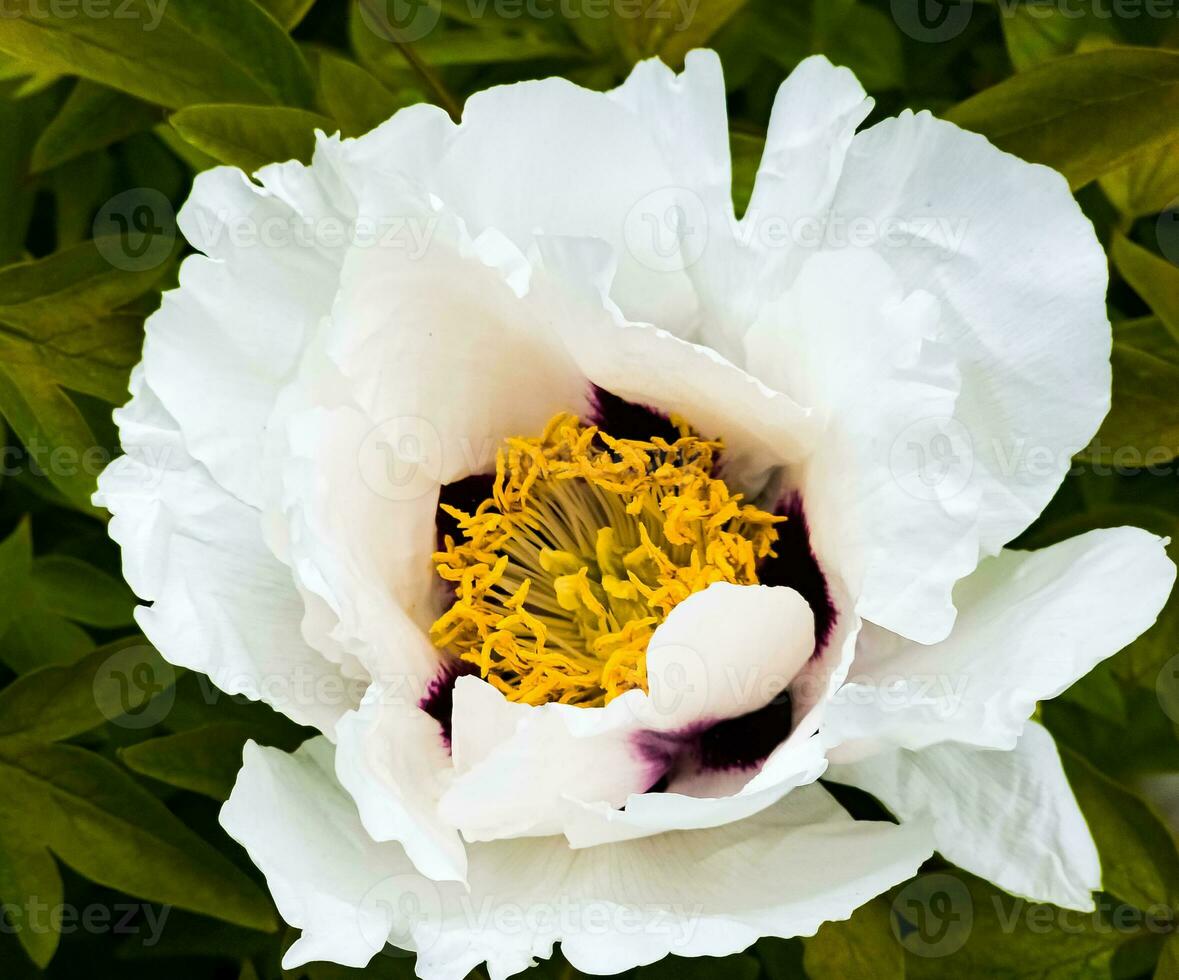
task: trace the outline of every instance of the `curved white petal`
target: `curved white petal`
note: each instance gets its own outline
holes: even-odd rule
[[[437,721],[419,707],[421,696],[415,683],[400,682],[372,684],[358,709],[345,715],[336,726],[335,775],[354,800],[366,832],[376,841],[398,841],[417,870],[429,879],[465,881],[467,865],[465,849],[454,825],[439,814],[439,802],[452,777],[451,760]]]
[[[165,294],[160,309],[147,320],[143,360],[147,381],[179,425],[191,455],[205,465],[216,481],[245,502],[258,506],[264,498],[265,471],[259,466],[266,424],[282,385],[290,378],[319,319],[328,311],[335,294],[343,245],[328,249],[309,230],[327,216],[344,224],[307,169],[298,164],[285,164],[264,170],[272,180],[283,180],[283,194],[258,186],[235,168],[218,168],[199,174],[177,222],[188,240],[200,253],[185,260],[180,269],[180,288]],[[293,207],[285,192],[297,190],[302,196],[301,209]]]
[[[939,306],[927,292],[907,292],[882,258],[863,251],[821,254],[808,261],[790,289],[776,302],[765,306],[744,341],[748,360],[772,386],[816,407],[824,430],[814,454],[787,477],[805,503],[814,553],[848,583],[857,613],[867,618],[886,612],[904,617],[907,633],[925,637],[938,634],[954,618],[947,585],[971,570],[977,559],[977,486],[928,487],[913,470],[904,440],[947,433],[958,392],[958,374],[944,347],[934,342]]]
[[[319,740],[290,755],[249,744],[244,768],[220,819],[263,871],[283,917],[304,931],[283,961],[288,969],[317,958],[362,967],[387,941],[418,951],[417,974],[427,980],[459,980],[484,960],[493,979],[502,980],[551,955],[555,942],[578,971],[614,974],[670,954],[720,956],[743,949],[762,936],[811,935],[824,921],[846,918],[860,904],[911,875],[932,849],[930,829],[918,820],[902,826],[852,821],[819,786],[799,791],[758,816],[714,830],[667,834],[639,841],[575,851],[558,838],[505,841],[471,846],[470,892],[457,883],[429,882],[415,874],[398,845],[374,843],[366,837],[348,799],[331,777],[331,748]]]
[[[663,732],[672,732],[736,717],[763,708],[791,684],[814,650],[814,617],[808,604],[795,590],[783,587],[745,586],[716,583],[684,600],[673,609],[651,638],[647,653],[649,699],[637,704],[646,727]]]
[[[1125,527],[1095,530],[1034,552],[1007,551],[982,563],[954,592],[960,614],[953,633],[938,645],[922,646],[876,628],[864,628],[848,684],[837,693],[826,723],[828,743],[840,746],[833,758],[849,759],[871,749],[866,743],[883,742],[914,749],[948,740],[1001,749],[1013,747],[1039,700],[1050,699],[1143,633],[1155,620],[1175,581],[1175,567],[1164,551],[1164,541],[1141,529]]]
[[[101,475],[95,502],[113,512],[109,532],[122,548],[124,573],[136,594],[152,603],[136,610],[136,619],[145,634],[169,662],[206,673],[222,691],[265,701],[294,720],[330,733],[337,719],[356,704],[363,689],[340,673],[340,669],[306,644],[299,629],[304,607],[285,567],[267,550],[261,535],[259,513],[217,485],[203,465],[191,458],[176,424],[144,381],[143,371],[137,367],[132,379],[133,400],[115,413],[126,455],[114,461]]]
[[[1101,888],[1101,867],[1096,847],[1069,785],[1051,735],[1034,721],[1028,725],[1012,751],[949,744],[934,746],[920,751],[892,750],[854,764],[833,766],[828,777],[870,791],[902,821],[932,816],[937,849],[954,864],[987,879],[1016,896],[1087,911],[1095,908],[1091,894]]]
[[[672,776],[671,793],[680,795],[675,782],[679,755],[689,755],[692,738],[716,723],[760,710],[786,689],[813,652],[813,616],[804,599],[791,589],[717,583],[681,602],[656,630],[647,650],[649,694],[632,690],[599,709],[551,703],[535,707],[513,704],[476,677],[460,677],[455,686],[453,717],[456,777],[442,800],[442,813],[472,841],[565,832],[580,845],[594,835],[637,836],[632,826],[650,834],[669,809],[665,802],[641,802],[646,791],[667,774]],[[719,804],[680,802],[687,813],[669,826],[711,826],[761,810],[795,786],[816,779],[824,766],[813,728],[795,733],[781,761],[783,776],[755,786],[744,800]],[[613,815],[624,804],[657,813],[654,817]]]

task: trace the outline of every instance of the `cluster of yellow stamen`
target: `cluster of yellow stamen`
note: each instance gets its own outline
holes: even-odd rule
[[[678,603],[713,583],[756,584],[758,563],[772,552],[780,518],[742,502],[713,471],[722,444],[701,439],[677,419],[678,439],[616,439],[570,414],[554,416],[539,438],[510,438],[498,453],[492,494],[471,514],[443,505],[461,529],[461,542],[448,536],[434,558],[437,573],[454,587],[455,602],[431,627],[435,645],[478,667],[482,676],[512,700],[535,705],[552,701],[587,706],[602,705],[632,687],[646,689],[645,652],[654,629]]]

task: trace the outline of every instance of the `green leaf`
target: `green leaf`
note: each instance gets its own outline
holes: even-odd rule
[[[1102,863],[1103,889],[1145,911],[1160,905],[1171,907],[1179,896],[1179,857],[1171,834],[1145,802],[1104,775],[1068,747],[1061,747],[1060,754],[1071,786],[1097,844]]]
[[[32,544],[30,523],[27,518],[22,520],[14,531],[0,543],[0,594],[4,601],[0,602],[0,637],[18,617],[32,568]]]
[[[1172,934],[1164,946],[1154,974],[1154,980],[1175,980],[1179,975],[1179,935]]]
[[[1095,17],[1093,8],[1066,11],[1063,6],[1041,3],[1004,4],[1000,12],[1000,21],[1011,62],[1017,71],[1022,71],[1049,60],[1074,52],[1082,42],[1100,40],[1107,44],[1116,41],[1116,31],[1111,18]]]
[[[15,98],[17,86],[11,82],[0,82],[0,157],[0,216],[0,263],[13,262],[23,257],[26,234],[33,207],[35,187],[30,177],[30,159],[38,134],[55,110],[56,100],[51,92],[23,98]]]
[[[743,214],[749,203],[765,146],[765,137],[738,132],[733,132],[730,136],[730,147],[732,166],[732,195],[736,214]]]
[[[32,588],[35,599],[41,607],[52,613],[82,624],[106,628],[115,628],[130,625],[133,621],[132,613],[136,600],[125,583],[78,559],[59,555],[50,555],[36,560],[32,570]]]
[[[1046,164],[1062,172],[1075,189],[1128,163],[1135,156],[1179,138],[1179,53],[1141,48],[1111,47],[1096,51],[1067,56],[1033,67],[960,103],[946,115],[952,122],[985,135],[998,146],[1031,161]]]
[[[102,149],[136,132],[147,129],[159,121],[161,113],[157,107],[113,89],[81,79],[76,85],[57,115],[41,135],[33,150],[31,165],[33,173],[47,170],[94,150]]]
[[[844,977],[869,976],[883,980],[905,977],[903,950],[893,936],[890,923],[891,906],[887,899],[878,898],[860,907],[846,922],[830,922],[823,925],[812,939],[804,940],[805,948],[804,966],[809,977]]]
[[[1179,198],[1179,142],[1172,142],[1134,157],[1129,164],[1102,176],[1100,180],[1101,188],[1120,212],[1130,218],[1160,213]]]
[[[404,100],[390,92],[376,77],[354,62],[325,52],[318,58],[318,79],[321,106],[336,123],[345,137],[362,135],[389,119],[400,107],[422,99],[411,97]]]
[[[175,108],[202,102],[308,105],[312,97],[311,76],[296,46],[275,20],[253,3],[240,0],[120,0],[121,16],[58,18],[44,16],[40,0],[8,0],[4,18],[0,18],[0,50],[50,70],[79,75],[159,105]]]
[[[1157,466],[1179,456],[1179,402],[1173,394],[1179,387],[1179,343],[1156,317],[1116,323],[1111,357],[1113,372],[1112,406],[1093,442],[1080,456],[1093,462],[1121,466]]]
[[[177,734],[151,739],[121,750],[120,758],[131,770],[173,786],[199,793],[220,801],[227,800],[241,766],[244,744],[256,735],[250,725],[238,724],[221,724],[194,729]]]
[[[42,854],[47,848],[78,873],[96,882],[159,903],[168,904],[255,929],[273,931],[277,926],[269,900],[250,880],[204,840],[189,830],[161,803],[114,764],[76,747],[12,737],[0,740],[0,774],[7,791],[0,799],[0,814],[25,835],[0,837],[0,850],[26,860],[31,849]]]
[[[42,844],[35,821],[15,817],[0,802],[0,899],[10,920],[8,927],[13,930],[32,961],[39,967],[46,968],[56,952],[60,938],[58,924],[48,911],[61,905],[64,899],[63,883],[56,863]]]
[[[1060,695],[1064,699],[1079,705],[1097,717],[1114,725],[1125,726],[1128,721],[1126,699],[1114,669],[1113,658],[1104,661]]]
[[[315,0],[255,0],[259,5],[269,13],[285,30],[290,31],[300,23],[314,4]]]
[[[760,965],[755,958],[747,954],[737,954],[721,958],[713,957],[699,957],[687,958],[670,956],[636,971],[636,980],[710,980],[722,974],[728,980],[756,980],[760,972]]]
[[[316,128],[333,133],[336,128],[326,117],[300,109],[263,107],[240,105],[199,105],[180,110],[171,117],[171,125],[192,146],[222,162],[252,172],[269,163],[296,159],[308,163],[314,148]]]
[[[138,721],[155,699],[162,696],[165,709],[176,673],[142,637],[131,637],[100,648],[72,664],[46,667],[24,675],[0,691],[0,736],[19,735],[46,741],[57,741],[72,738],[110,721],[120,724],[127,720],[136,727],[143,727]],[[151,713],[154,719],[164,714],[158,708]]]
[[[674,66],[681,65],[687,53],[693,49],[704,46],[731,20],[746,6],[747,0],[714,0],[710,3],[701,3],[695,6],[690,13],[680,0],[648,0],[644,17],[632,18],[632,23],[646,28],[645,36],[641,36],[641,48],[649,55],[657,55],[665,62]]]
[[[143,271],[127,271],[111,265],[112,246],[106,240],[86,243],[41,260],[0,268],[0,411],[53,485],[74,505],[88,512],[96,477],[107,456],[77,404],[65,393],[65,388],[115,403],[125,400],[130,367],[139,359],[142,342],[142,315],[119,312],[117,308],[149,290],[167,270],[167,262]]]
[[[0,638],[0,659],[18,674],[25,674],[49,665],[73,663],[93,648],[93,641],[83,629],[63,618],[33,608],[20,611],[16,620]]]
[[[838,13],[815,16],[810,51],[827,55],[834,63],[851,68],[866,88],[871,91],[900,87],[903,81],[904,67],[900,34],[894,20],[883,12],[856,2],[833,3],[829,0],[815,0],[815,8]]]
[[[1179,268],[1163,258],[1132,242],[1121,234],[1116,234],[1112,242],[1111,257],[1119,272],[1166,326],[1177,343],[1179,343]]]
[[[1102,921],[1097,913],[1087,914],[1026,901],[1003,893],[989,884],[956,869],[915,879],[957,880],[958,884],[914,897],[914,884],[901,887],[894,900],[894,924],[906,947],[905,976],[911,980],[945,980],[946,976],[1011,980],[1110,980],[1110,964],[1119,947],[1140,935],[1135,929],[1119,930]],[[949,895],[949,903],[937,899]]]

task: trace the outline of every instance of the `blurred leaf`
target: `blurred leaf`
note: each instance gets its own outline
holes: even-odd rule
[[[1134,157],[1129,164],[1100,177],[1101,188],[1119,211],[1131,218],[1158,213],[1164,210],[1179,198],[1179,142],[1172,142]]]
[[[0,691],[0,736],[19,735],[46,741],[57,741],[72,738],[112,720],[139,712],[154,698],[163,692],[176,673],[142,637],[131,637],[102,647],[70,665],[46,667],[25,675]]]
[[[33,150],[31,169],[35,172],[47,170],[93,150],[105,148],[133,133],[149,128],[160,119],[160,111],[157,107],[110,88],[80,79],[56,116],[42,133]]]
[[[674,956],[669,956],[636,971],[636,980],[711,980],[721,974],[728,980],[756,980],[760,972],[759,961],[747,954],[737,954],[725,957],[710,957],[706,956],[689,958]]]
[[[289,32],[300,23],[313,5],[316,0],[256,0],[260,6],[268,12],[281,25]]]
[[[986,136],[999,147],[1031,161],[1047,164],[1061,171],[1075,189],[1129,162],[1134,156],[1175,140],[1179,133],[1179,53],[1141,48],[1112,47],[1097,51],[1067,56],[1034,67],[964,101],[947,113],[949,120]]]
[[[1179,975],[1179,935],[1172,934],[1165,943],[1154,974],[1154,980],[1175,980]]]
[[[1131,286],[1151,308],[1170,332],[1173,339],[1179,344],[1179,268],[1163,258],[1132,242],[1120,234],[1115,234],[1110,254],[1117,269]]]
[[[891,905],[886,898],[877,898],[859,908],[848,921],[828,922],[821,927],[814,937],[804,940],[805,952],[804,965],[808,976],[817,978],[871,976],[880,980],[903,978],[905,973],[903,950],[894,937],[890,923]]]
[[[1066,10],[1063,6],[1031,0],[1033,2],[1007,3],[1000,8],[999,17],[1011,62],[1018,72],[1055,58],[1073,53],[1084,40],[1096,38],[1107,44],[1116,42],[1117,37],[1113,19],[1096,16],[1094,7]]]
[[[95,214],[104,203],[113,197],[115,190],[115,167],[113,157],[105,151],[95,151],[77,157],[48,171],[45,176],[54,196],[56,221],[56,243],[59,250],[77,246],[89,238],[93,232]]]
[[[242,765],[243,748],[246,742],[258,735],[253,726],[239,723],[225,723],[193,729],[177,734],[150,739],[120,751],[120,759],[133,771],[171,785],[223,801],[227,799]],[[298,736],[279,746],[289,751],[295,749],[302,739]]]
[[[0,263],[13,262],[23,257],[26,234],[34,203],[34,189],[30,174],[30,161],[37,136],[54,111],[56,100],[50,92],[23,98],[14,98],[17,87],[14,82],[0,82],[0,157],[0,240]]]
[[[119,946],[117,956],[122,961],[167,959],[174,960],[185,956],[204,960],[229,957],[240,959],[264,954],[273,948],[277,938],[274,934],[246,928],[195,914],[174,910],[168,915],[167,926],[153,942],[137,937],[131,937]]]
[[[8,0],[4,18],[0,18],[0,49],[44,68],[81,76],[160,105],[175,108],[195,103],[218,101],[257,104],[308,105],[313,95],[309,73],[296,47],[274,20],[253,3],[240,0],[120,0],[121,16],[58,18],[45,17],[40,0]]]
[[[736,215],[742,215],[748,206],[765,146],[765,138],[733,131],[730,136],[730,147],[732,166],[732,194]]]
[[[30,523],[26,517],[0,544],[0,595],[5,599],[0,604],[0,635],[1,637],[18,616],[31,572],[32,562],[32,544]]]
[[[674,67],[682,65],[685,55],[694,48],[702,47],[744,7],[748,0],[714,0],[689,6],[681,0],[642,0],[641,9],[636,8],[636,15],[622,14],[622,8],[617,8],[614,21],[624,32],[626,37],[624,51],[632,61],[645,57],[657,56]]]
[[[1090,461],[1113,465],[1157,466],[1179,455],[1179,401],[1173,394],[1179,387],[1179,344],[1158,318],[1149,317],[1140,320],[1119,322],[1115,325],[1112,355],[1113,379],[1112,406],[1091,446],[1078,455]]]
[[[57,555],[50,555],[36,560],[32,572],[32,586],[36,600],[41,607],[55,614],[83,624],[107,628],[115,628],[129,625],[133,622],[132,611],[135,605],[135,598],[122,580],[113,577],[78,559]]]
[[[0,82],[15,81],[19,83],[13,90],[14,98],[23,99],[41,92],[52,85],[62,77],[61,73],[39,67],[35,62],[26,61],[0,50]]]
[[[73,663],[92,649],[93,643],[88,634],[78,626],[58,616],[34,608],[21,610],[9,629],[0,638],[0,659],[18,674],[25,674],[50,665]]]
[[[869,92],[898,87],[903,83],[904,69],[900,34],[894,20],[884,13],[860,3],[845,0],[835,3],[830,0],[814,0],[816,11],[810,51],[826,55],[834,64],[850,67]]]
[[[267,164],[294,159],[309,163],[315,144],[314,132],[318,128],[332,133],[336,130],[331,121],[318,114],[299,109],[233,105],[199,105],[183,109],[173,115],[170,120],[172,126],[191,145],[222,162],[252,172]]]
[[[1007,980],[1110,980],[1110,964],[1119,947],[1139,935],[1134,929],[1119,931],[1100,919],[1097,913],[1087,914],[1015,898],[960,870],[946,872],[965,886],[948,915],[931,903],[927,909],[929,922],[925,925],[915,924],[918,931],[927,928],[950,944],[943,955],[938,955],[938,946],[918,932],[917,955],[909,951],[905,958],[905,976],[911,980],[945,980],[948,963],[953,977],[1000,978]]]
[[[111,762],[76,747],[12,737],[0,739],[0,773],[7,791],[0,799],[0,812],[10,825],[24,829],[24,835],[0,837],[0,850],[24,860],[49,849],[74,870],[94,881],[155,902],[169,904],[248,927],[271,931],[277,926],[268,898],[243,874],[201,838],[185,827],[167,808]]]
[[[12,929],[33,962],[40,967],[46,967],[57,950],[60,938],[60,925],[48,912],[64,902],[64,888],[56,862],[44,846],[35,820],[15,815],[0,800],[0,902],[4,903],[0,915],[10,917],[10,923],[6,927],[0,920],[0,933]]]
[[[805,946],[801,939],[781,939],[772,937],[760,940],[755,946],[753,951],[761,962],[764,974],[770,980],[807,980],[804,966]]]
[[[141,316],[118,313],[117,307],[148,291],[167,269],[167,263],[145,271],[125,271],[111,265],[101,243],[89,242],[41,260],[0,268],[0,412],[33,456],[48,456],[44,475],[75,505],[89,512],[97,468],[94,464],[102,448],[79,407],[62,389],[67,388],[114,403],[124,401],[130,368],[139,358],[142,339]]]
[[[1116,725],[1124,726],[1127,722],[1126,698],[1114,671],[1114,662],[1112,658],[1104,661],[1061,694],[1061,698],[1076,703],[1097,717]]]
[[[403,101],[387,89],[376,77],[354,62],[325,52],[318,58],[318,79],[321,106],[336,123],[345,137],[362,135],[389,119],[398,109],[412,101],[421,101],[420,97]]]
[[[1071,786],[1095,840],[1101,858],[1104,890],[1144,910],[1160,905],[1172,907],[1179,896],[1179,857],[1171,834],[1145,802],[1101,773],[1067,746],[1061,746],[1060,753]]]

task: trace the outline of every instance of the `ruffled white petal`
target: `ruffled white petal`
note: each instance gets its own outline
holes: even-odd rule
[[[960,614],[953,633],[939,644],[924,647],[878,629],[864,628],[848,684],[838,692],[828,717],[827,736],[840,759],[863,754],[879,741],[914,749],[950,740],[998,749],[1013,748],[1037,702],[1055,696],[1098,664],[1130,643],[1154,622],[1174,583],[1175,567],[1164,551],[1164,541],[1138,528],[1099,529],[1034,552],[1007,551],[985,562],[954,591]]]
[[[902,821],[933,815],[937,849],[951,862],[992,882],[1016,896],[1087,911],[1094,908],[1091,892],[1101,889],[1101,868],[1095,844],[1069,785],[1052,738],[1038,723],[1030,723],[1011,752],[944,743],[921,751],[892,750],[854,764],[831,767],[829,777],[871,792]]]
[[[363,688],[345,678],[338,667],[306,644],[298,628],[304,608],[286,568],[273,557],[262,540],[259,513],[214,483],[205,467],[190,456],[175,422],[145,383],[142,370],[137,368],[132,378],[133,400],[116,414],[126,455],[117,460],[101,475],[95,502],[111,511],[110,533],[123,549],[124,572],[135,593],[152,604],[138,608],[135,618],[150,641],[174,664],[206,673],[222,691],[265,701],[298,722],[330,733],[338,717],[355,705]]]
[[[501,980],[550,955],[556,941],[576,970],[614,974],[668,955],[724,955],[741,950],[761,936],[810,935],[825,921],[844,918],[866,900],[910,876],[932,849],[929,828],[918,820],[903,826],[852,821],[820,787],[801,790],[757,817],[713,830],[670,834],[628,843],[573,851],[559,837],[472,845],[468,893],[458,883],[432,883],[415,874],[398,845],[373,843],[364,833],[349,800],[333,781],[330,747],[321,741],[309,743],[293,756],[250,744],[235,790],[222,812],[222,823],[264,873],[284,918],[304,931],[283,961],[288,969],[317,958],[361,967],[386,941],[418,951],[417,973],[426,980],[459,980],[485,960],[492,980]]]

